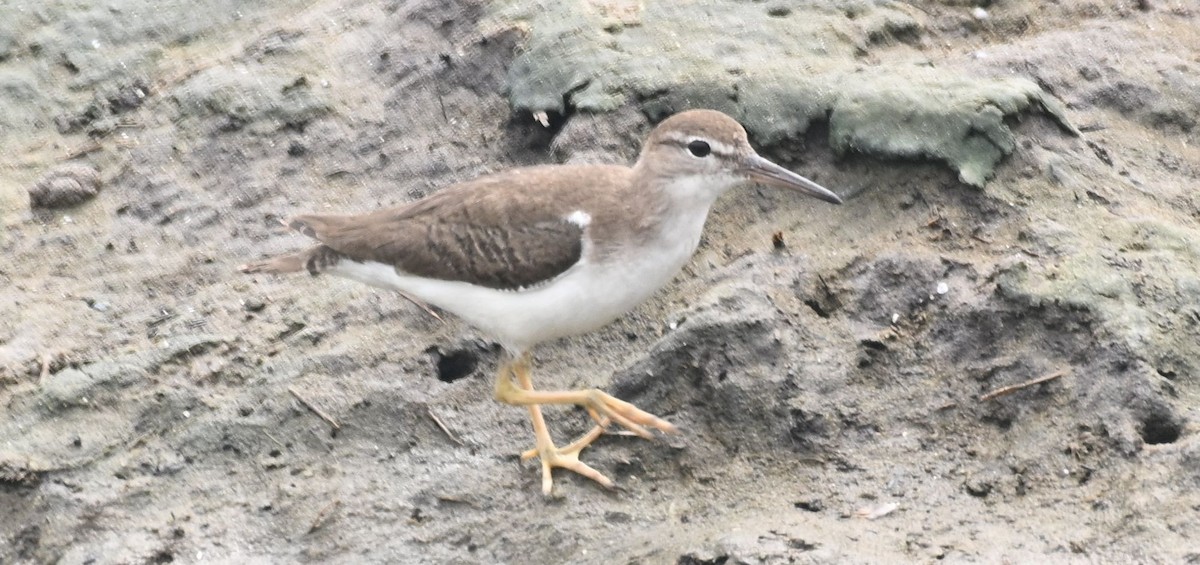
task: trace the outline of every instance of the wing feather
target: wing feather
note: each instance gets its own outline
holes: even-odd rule
[[[314,239],[351,260],[378,262],[394,266],[400,272],[433,279],[465,282],[490,288],[511,290],[536,286],[558,276],[580,261],[583,253],[584,228],[567,220],[572,203],[548,197],[545,191],[515,191],[511,172],[454,186],[414,203],[359,215],[300,215],[287,220],[289,227]]]

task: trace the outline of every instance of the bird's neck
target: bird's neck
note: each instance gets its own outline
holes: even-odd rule
[[[678,176],[667,179],[661,179],[654,188],[658,195],[652,230],[653,238],[669,257],[663,259],[676,269],[687,261],[698,245],[709,212],[717,197],[726,189],[700,176]]]
[[[698,213],[706,214],[718,197],[730,188],[731,183],[705,175],[682,175],[657,179],[656,185],[663,197],[664,203],[669,207],[681,213],[693,214]]]

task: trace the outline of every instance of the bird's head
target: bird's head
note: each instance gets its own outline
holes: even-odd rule
[[[745,129],[733,118],[715,110],[690,110],[673,115],[659,124],[652,132],[644,145],[636,167],[640,173],[654,177],[670,190],[684,192],[678,196],[710,200],[729,189],[748,182],[755,182],[770,186],[790,189],[835,204],[842,204],[841,198],[831,191],[758,155],[749,143]]]

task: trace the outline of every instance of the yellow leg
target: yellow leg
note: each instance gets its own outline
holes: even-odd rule
[[[542,485],[543,495],[550,495],[552,491],[552,468],[559,467],[567,469],[593,480],[607,488],[613,488],[614,483],[604,475],[593,468],[579,461],[579,453],[597,437],[603,433],[603,427],[598,427],[588,434],[563,448],[557,448],[549,434],[539,405],[512,401],[523,392],[512,381],[513,373],[517,374],[522,387],[531,388],[532,384],[528,371],[528,357],[523,357],[513,362],[505,363],[501,368],[496,380],[496,398],[505,403],[528,406],[535,434],[536,446],[532,453],[541,459],[543,480]],[[522,460],[531,458],[523,454]],[[519,369],[523,364],[524,370]]]
[[[677,430],[669,423],[597,390],[569,392],[541,392],[533,390],[533,379],[529,377],[529,358],[528,353],[513,361],[504,363],[496,380],[496,397],[498,401],[528,407],[537,447],[521,454],[521,459],[541,458],[541,492],[548,495],[553,489],[552,469],[557,467],[568,469],[595,481],[608,488],[614,485],[605,475],[580,461],[580,452],[603,434],[609,421],[617,421],[643,437],[651,437],[643,426],[651,426],[665,432],[673,432]],[[554,446],[539,406],[540,402],[564,404],[581,404],[599,425],[564,447]],[[515,376],[518,382],[511,381]]]
[[[598,424],[590,431],[584,434],[566,446],[558,449],[559,453],[572,453],[576,455],[602,435],[611,421],[607,418],[602,418],[593,410],[589,408],[588,411]],[[526,355],[523,365],[525,370],[515,370],[518,386],[526,391],[533,391],[533,385],[528,367],[529,363]],[[539,455],[539,451],[536,447],[522,453],[520,457],[523,462]],[[528,405],[537,408],[539,413],[536,417],[541,418],[540,409],[537,405]]]
[[[566,446],[562,447],[560,451],[571,451],[578,452],[589,445],[599,437],[604,434],[609,422],[607,419],[599,421],[590,431],[584,434]],[[538,448],[532,448],[521,453],[520,458],[523,461],[539,456]]]
[[[637,435],[650,440],[653,436],[645,427],[651,427],[665,433],[677,433],[677,428],[668,422],[641,410],[632,404],[618,399],[598,389],[567,391],[540,391],[532,390],[529,378],[529,359],[527,353],[510,364],[511,370],[524,385],[529,382],[529,387],[523,388],[511,386],[502,393],[500,389],[503,381],[508,382],[510,386],[512,381],[506,378],[497,381],[497,398],[506,403],[518,405],[559,404],[575,404],[585,407],[598,423],[607,419],[621,425]]]

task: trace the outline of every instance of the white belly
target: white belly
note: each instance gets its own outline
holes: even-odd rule
[[[624,250],[601,262],[582,261],[550,282],[531,289],[515,291],[497,290],[465,283],[430,279],[397,273],[391,266],[374,262],[359,263],[343,260],[331,273],[378,287],[395,289],[451,312],[496,339],[510,351],[522,352],[543,341],[584,333],[600,328],[640,304],[671,280],[688,261],[697,247],[706,214],[699,214],[664,227],[662,238],[644,248]]]

